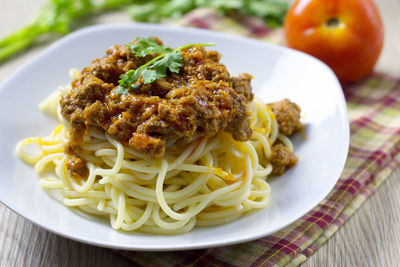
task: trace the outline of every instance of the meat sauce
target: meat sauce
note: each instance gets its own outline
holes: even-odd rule
[[[231,75],[220,61],[221,55],[216,51],[206,51],[202,46],[194,46],[182,50],[182,64],[179,73],[168,72],[167,76],[148,84],[142,84],[136,89],[122,95],[116,92],[120,75],[137,68],[153,58],[156,54],[143,57],[136,57],[127,46],[114,45],[107,50],[104,57],[93,60],[90,66],[83,69],[80,77],[72,82],[72,90],[60,100],[62,116],[71,123],[70,134],[71,138],[66,148],[66,152],[72,156],[68,164],[68,168],[71,174],[86,177],[87,169],[83,167],[84,161],[79,158],[80,144],[84,135],[94,131],[104,131],[122,143],[144,153],[151,158],[159,158],[164,155],[166,141],[184,139],[189,141],[199,137],[212,137],[220,131],[226,131],[232,134],[234,139],[240,141],[247,141],[252,134],[249,110],[246,103],[253,99],[251,84],[251,75],[244,73],[235,77]],[[298,115],[282,116],[275,114],[278,119],[279,125],[287,129],[288,120],[297,119]],[[287,108],[278,106],[274,112],[288,112]],[[297,131],[299,122],[292,122],[296,125],[290,132]],[[300,113],[297,109],[293,110],[289,108],[289,112]]]

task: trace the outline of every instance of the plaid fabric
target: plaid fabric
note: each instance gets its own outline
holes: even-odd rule
[[[400,160],[400,79],[395,79],[379,74],[374,74],[360,82],[344,88],[350,120],[351,138],[348,158],[343,172],[338,182],[328,196],[316,207],[293,224],[274,234],[254,241],[226,247],[191,251],[154,253],[150,252],[139,252],[117,251],[137,265],[164,266],[203,266],[207,265],[230,266],[295,266],[301,264],[326,242],[381,184],[398,164]],[[236,14],[224,16],[207,9],[199,9],[182,18],[181,25],[191,26],[229,32],[276,43],[282,43],[282,32],[269,30],[262,22]]]

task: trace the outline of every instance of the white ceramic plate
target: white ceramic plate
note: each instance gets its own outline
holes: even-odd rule
[[[113,24],[90,27],[73,33],[55,43],[12,75],[0,86],[0,201],[22,216],[36,224],[52,232],[69,238],[87,243],[106,247],[133,250],[149,250],[154,251],[194,249],[232,244],[251,240],[271,234],[295,221],[318,204],[334,186],[343,168],[347,154],[349,141],[349,129],[345,103],[341,88],[334,74],[327,66],[316,59],[302,53],[252,40],[209,31],[185,28],[178,28],[154,25],[131,24],[127,25]],[[296,166],[277,179],[271,180],[272,192],[272,200],[268,207],[258,212],[222,226],[195,229],[190,233],[173,236],[166,236],[119,232],[113,230],[107,221],[89,219],[79,215],[55,200],[40,188],[38,176],[31,167],[25,164],[16,156],[15,145],[21,139],[30,136],[47,136],[56,124],[55,120],[43,114],[37,109],[38,103],[53,91],[59,85],[69,83],[68,70],[73,67],[80,69],[90,64],[92,59],[104,55],[106,49],[113,44],[126,44],[137,36],[158,36],[167,44],[174,47],[184,44],[196,42],[215,42],[216,46],[212,48],[222,52],[222,61],[231,73],[248,72],[254,76],[253,87],[255,94],[266,102],[287,98],[299,104],[303,111],[306,128],[306,139],[296,136],[294,140],[296,152],[300,159]]]

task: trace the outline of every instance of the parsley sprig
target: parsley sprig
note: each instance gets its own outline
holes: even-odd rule
[[[134,42],[127,45],[132,53],[133,53],[138,57],[145,57],[145,56],[157,53],[158,55],[135,70],[130,70],[124,74],[120,75],[119,85],[115,92],[119,94],[125,94],[129,92],[129,90],[135,90],[142,84],[148,84],[167,76],[167,69],[174,73],[178,73],[180,68],[182,65],[182,50],[192,46],[212,46],[216,44],[212,43],[194,43],[181,46],[175,49],[173,49],[167,46],[158,44],[155,38],[151,37],[147,38],[139,37]]]

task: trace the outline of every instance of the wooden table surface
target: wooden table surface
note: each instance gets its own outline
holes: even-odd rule
[[[377,191],[345,224],[333,237],[302,266],[400,266],[400,168],[398,168]],[[0,203],[0,266],[125,266],[129,266],[130,262],[110,250],[80,243],[56,235],[46,231],[17,215]],[[383,18],[385,26],[385,44],[383,52],[377,66],[377,70],[400,77],[400,0],[376,0]],[[46,0],[0,0],[0,38],[26,24]],[[49,44],[45,44],[32,49],[28,52],[18,56],[0,66],[0,82],[7,78],[11,73],[34,56]],[[84,23],[128,22],[129,18],[125,15],[120,13],[110,13]]]

